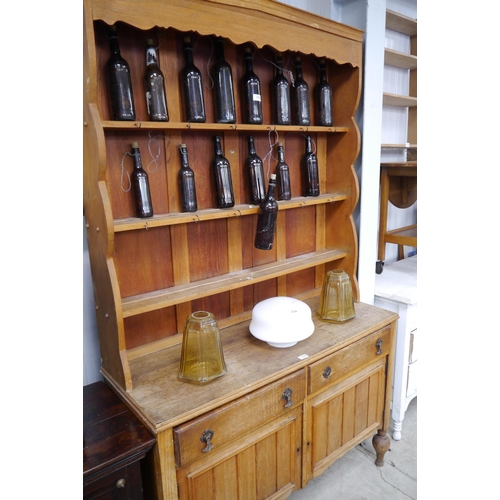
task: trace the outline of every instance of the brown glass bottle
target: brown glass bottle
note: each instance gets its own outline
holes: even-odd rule
[[[249,153],[245,161],[245,166],[249,174],[250,184],[250,203],[254,204],[258,204],[266,198],[264,175],[263,162],[256,152],[253,136],[248,136],[248,145]]]
[[[291,200],[291,192],[289,171],[289,167],[285,160],[284,155],[284,150],[283,143],[279,142],[277,147],[278,161],[276,167],[276,176],[278,196],[278,200]]]
[[[151,121],[169,121],[168,113],[165,89],[164,78],[163,74],[158,65],[157,54],[152,39],[146,40],[146,61],[145,84],[146,102],[149,117]]]
[[[290,85],[283,73],[283,64],[281,54],[276,55],[275,75],[271,83],[272,118],[273,124],[280,125],[291,125],[290,89]]]
[[[193,212],[197,211],[197,198],[196,193],[195,178],[193,170],[191,169],[189,165],[187,148],[185,144],[181,144],[179,148],[181,157],[181,168],[178,173],[178,181],[181,200],[181,206],[182,212]]]
[[[213,70],[215,107],[216,111],[216,122],[221,123],[236,123],[236,117],[234,91],[232,72],[232,68],[225,59],[223,45],[224,41],[221,37],[214,39],[216,58]]]
[[[308,134],[305,141],[306,143],[306,151],[301,160],[301,167],[303,178],[304,196],[319,196],[319,182],[318,165],[316,156],[312,151],[311,142],[311,138]]]
[[[235,205],[230,165],[227,159],[223,156],[221,144],[219,136],[214,136],[215,156],[212,162],[212,168],[214,173],[215,179],[217,203],[217,208],[229,208]]]
[[[121,57],[116,27],[113,26],[109,28],[108,37],[111,54],[106,64],[106,77],[108,97],[111,115],[111,120],[117,120],[132,121],[136,119],[133,94],[129,64]]]
[[[315,124],[321,126],[333,126],[332,97],[332,90],[330,85],[327,81],[325,59],[320,59],[319,64],[319,72],[320,78],[315,88],[315,107],[316,105],[315,114]]]
[[[274,197],[274,192],[276,185],[276,175],[271,173],[269,182],[267,195],[264,201],[260,204],[259,209],[255,239],[254,244],[256,248],[263,250],[271,250],[273,246],[276,223],[278,211],[278,204]]]
[[[131,145],[134,169],[131,175],[132,184],[134,188],[137,217],[142,218],[152,217],[154,215],[150,190],[148,175],[142,167],[142,164],[140,152],[137,142],[133,142]]]
[[[181,83],[185,115],[186,122],[199,122],[204,123],[206,120],[201,71],[194,65],[193,56],[193,51],[189,37],[184,37],[184,43],[185,65],[181,71]]]
[[[246,72],[243,77],[244,120],[244,123],[253,124],[263,124],[262,99],[260,80],[253,70],[253,62],[250,48],[245,48],[245,58]]]
[[[300,57],[296,57],[295,62],[295,80],[291,89],[292,101],[292,123],[295,125],[309,126],[311,122],[310,115],[310,103],[309,88],[307,83],[303,78],[301,61]]]

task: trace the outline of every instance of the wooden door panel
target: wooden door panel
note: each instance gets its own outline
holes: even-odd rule
[[[287,498],[292,491],[300,488],[301,476],[302,407],[300,406],[285,415],[263,426],[256,431],[241,438],[237,441],[219,449],[217,453],[208,455],[181,468],[177,472],[180,500],[223,500],[227,499],[250,500],[275,500]]]
[[[385,363],[379,362],[357,373],[314,398],[308,406],[308,425],[305,431],[306,446],[303,488],[312,477],[317,477],[333,462],[356,444],[369,436],[381,427],[383,419],[385,388]]]

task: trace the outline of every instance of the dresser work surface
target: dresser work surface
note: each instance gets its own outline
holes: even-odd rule
[[[398,313],[400,317],[397,327],[395,361],[392,400],[392,417],[394,421],[393,439],[397,440],[401,439],[403,421],[405,412],[410,402],[417,394],[417,259],[417,255],[385,266],[383,273],[376,276],[374,305]]]
[[[262,498],[286,499],[295,489],[304,488],[312,478],[320,476],[328,466],[361,441],[370,437],[377,452],[376,466],[384,466],[383,456],[391,444],[386,432],[388,426],[397,314],[362,303],[355,303],[356,317],[342,324],[321,322],[316,313],[320,297],[305,300],[311,309],[315,330],[310,337],[286,349],[275,348],[249,334],[249,320],[220,331],[228,374],[203,386],[178,379],[181,344],[135,358],[131,363],[134,375],[134,389],[126,392],[115,386],[117,393],[157,438],[151,469],[157,499],[169,500],[237,498],[238,489],[248,492],[263,489]]]

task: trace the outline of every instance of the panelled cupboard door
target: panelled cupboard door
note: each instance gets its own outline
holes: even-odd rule
[[[179,500],[275,500],[288,498],[292,491],[300,488],[301,474],[302,405],[286,414],[214,453],[210,452],[204,457],[178,470],[177,475],[179,490]]]
[[[322,474],[334,461],[365,439],[372,436],[383,424],[386,378],[386,356],[341,382],[327,389],[309,401],[307,407],[307,422],[305,427],[304,450],[304,472],[302,488],[306,485],[309,480]]]

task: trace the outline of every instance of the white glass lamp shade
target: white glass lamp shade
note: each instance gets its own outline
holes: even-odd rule
[[[258,339],[267,342],[270,346],[282,348],[290,347],[312,335],[314,331],[314,324],[312,320],[312,315],[310,307],[303,302],[297,299],[289,297],[280,296],[264,300],[255,305],[252,312],[252,317],[249,328],[252,335]]]

